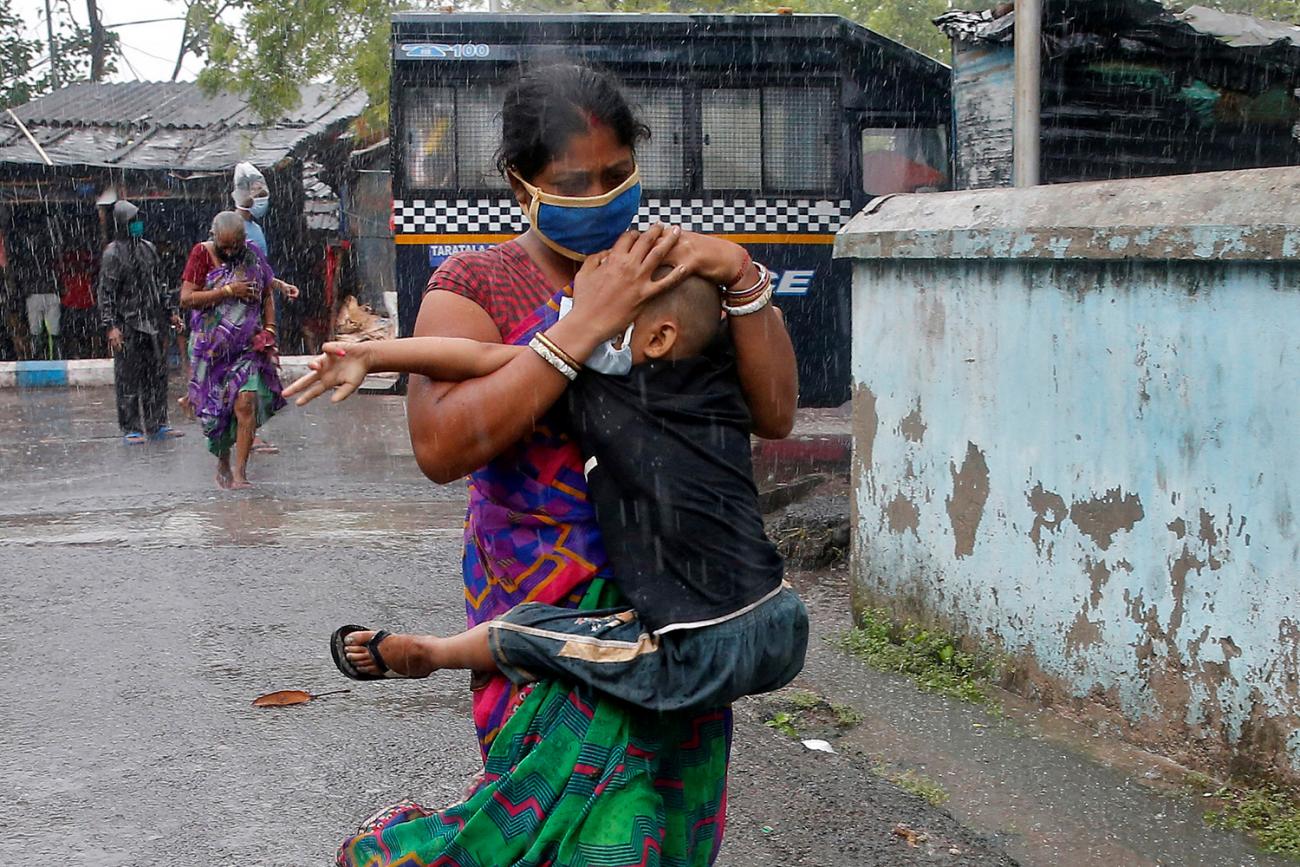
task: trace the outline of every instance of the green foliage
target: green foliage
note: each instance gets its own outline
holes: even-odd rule
[[[224,89],[243,93],[268,121],[297,106],[301,84],[325,79],[343,87],[361,86],[368,94],[372,107],[371,124],[386,120],[390,70],[389,23],[392,12],[436,5],[405,0],[188,0],[190,52],[208,57],[198,82],[208,93]],[[756,0],[503,0],[503,10],[519,12],[769,12],[784,4],[798,13],[838,14],[857,21],[933,57],[947,57],[947,40],[929,20],[947,8],[947,0],[791,0],[786,4]],[[222,10],[242,11],[244,17],[238,27],[220,19]],[[486,5],[480,1],[457,4],[466,11]]]
[[[1188,1],[1186,5],[1202,5],[1228,12],[1248,15],[1268,20],[1282,21],[1300,24],[1300,4],[1293,0],[1199,0],[1195,3]]]
[[[410,5],[400,0],[239,0],[229,6],[244,11],[238,26],[222,20],[207,20],[207,65],[199,77],[199,84],[207,93],[225,89],[243,93],[265,119],[270,120],[299,105],[301,84],[324,79],[344,88],[362,87],[379,112],[386,112],[390,63],[388,41],[391,14]]]
[[[1258,787],[1226,786],[1214,791],[1213,796],[1224,801],[1223,809],[1206,815],[1206,820],[1214,826],[1247,832],[1253,836],[1265,851],[1300,859],[1300,802],[1293,793],[1271,785]]]
[[[907,675],[922,688],[973,703],[986,704],[989,700],[985,686],[998,675],[998,664],[990,657],[962,651],[956,638],[911,622],[896,624],[884,609],[868,609],[862,613],[859,627],[850,629],[831,640],[834,645],[862,659],[875,668]]]
[[[818,737],[837,737],[862,722],[864,718],[862,714],[847,705],[831,703],[821,696],[804,688],[778,692],[770,702],[774,707],[767,716],[766,725],[790,737],[795,738],[811,735]]]
[[[54,38],[58,56],[57,68],[49,59],[49,46],[44,38],[23,38],[23,22],[13,10],[11,0],[0,0],[0,108],[17,106],[44,95],[53,89],[55,80],[64,85],[88,80],[91,56],[91,38],[89,29],[79,26],[73,17],[69,0],[62,0],[52,5],[54,25]],[[110,75],[116,70],[115,59],[119,49],[117,35],[111,32],[106,34],[106,55],[105,74]]]
[[[775,713],[765,724],[779,732],[791,738],[799,738],[799,733],[796,727],[797,718],[794,714],[783,711]]]
[[[511,11],[530,12],[644,12],[709,13],[771,12],[784,6],[796,13],[839,15],[858,22],[892,39],[935,58],[946,58],[950,52],[948,40],[931,22],[932,18],[948,10],[948,0],[783,0],[654,0],[504,0],[503,6]]]
[[[932,806],[939,807],[951,797],[941,785],[912,770],[901,772],[893,772],[881,767],[876,767],[876,772],[905,791],[922,798]]]

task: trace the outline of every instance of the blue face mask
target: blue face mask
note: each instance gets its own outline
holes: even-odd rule
[[[130,238],[137,239],[142,238],[144,233],[144,220],[136,219],[128,223],[127,229]]]
[[[254,199],[250,210],[251,215],[254,219],[259,220],[265,217],[269,210],[269,196],[262,196]]]
[[[570,259],[581,261],[590,255],[610,248],[631,225],[640,206],[641,192],[638,168],[618,187],[603,195],[591,197],[568,197],[545,192],[511,172],[531,195],[527,215],[534,230],[547,246]]]

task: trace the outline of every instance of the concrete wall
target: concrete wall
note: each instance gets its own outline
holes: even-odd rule
[[[887,603],[897,612],[946,624],[1011,653],[1020,672],[1016,687],[1109,717],[1136,738],[1193,764],[1222,768],[1274,763],[1284,774],[1300,770],[1300,411],[1300,263],[1186,261],[884,260],[854,262],[855,591],[857,605]]]

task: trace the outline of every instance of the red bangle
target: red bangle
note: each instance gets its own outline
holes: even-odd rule
[[[752,263],[752,258],[748,252],[749,251],[745,251],[745,258],[739,270],[733,279],[726,284],[726,288],[730,290],[743,280],[745,275]]]

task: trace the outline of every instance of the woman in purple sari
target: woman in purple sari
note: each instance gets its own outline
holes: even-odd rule
[[[221,488],[250,488],[246,471],[256,432],[283,404],[276,351],[274,298],[271,289],[274,274],[260,250],[246,242],[244,220],[236,212],[222,212],[212,222],[212,240],[196,245],[184,272],[181,291],[181,306],[190,310],[191,377],[186,396],[218,461],[217,482]]]

